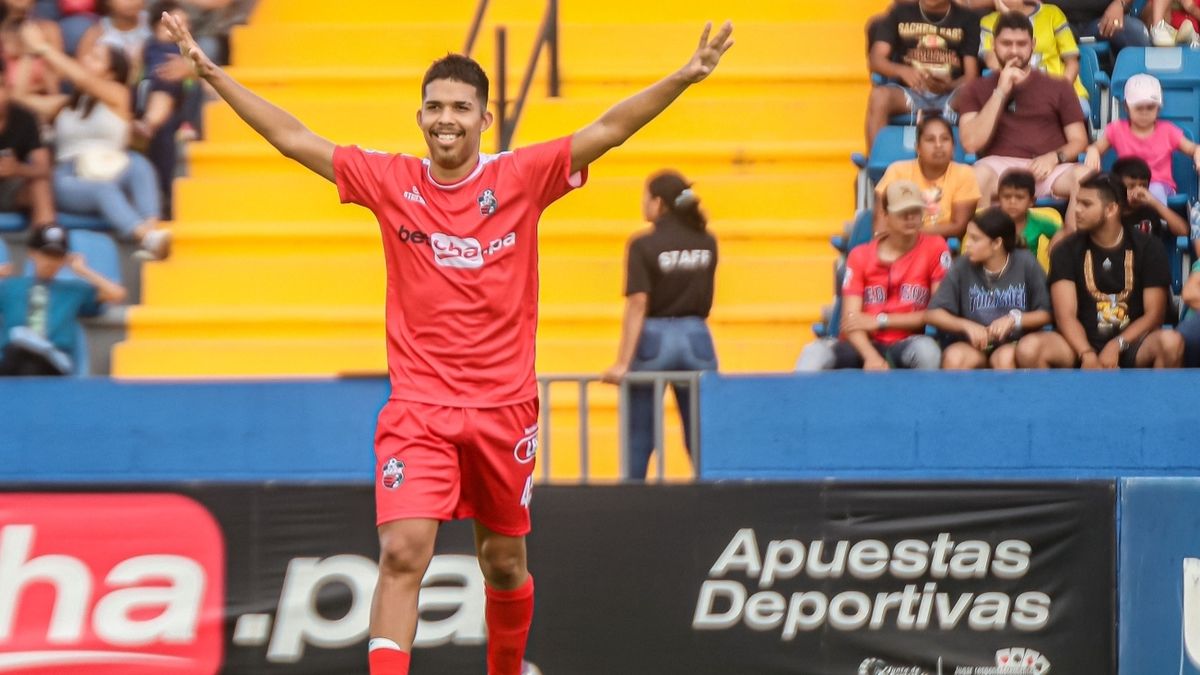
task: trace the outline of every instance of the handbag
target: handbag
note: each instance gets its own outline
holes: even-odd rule
[[[128,167],[130,160],[127,151],[121,150],[96,148],[84,151],[75,158],[75,172],[77,177],[83,180],[94,181],[113,181]]]

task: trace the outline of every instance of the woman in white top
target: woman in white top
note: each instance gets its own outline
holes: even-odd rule
[[[143,47],[152,35],[145,0],[107,0],[99,4],[100,20],[86,31],[80,39],[76,54],[80,59],[89,52],[96,43],[101,42],[122,48],[134,66],[132,70],[139,71]]]
[[[140,258],[165,258],[169,245],[169,231],[156,229],[161,211],[161,200],[153,168],[146,158],[127,149],[132,115],[132,98],[128,83],[130,63],[122,49],[103,43],[95,44],[78,62],[50,44],[36,24],[28,23],[20,30],[27,49],[45,60],[54,71],[74,84],[75,94],[46,97],[39,112],[54,122],[56,142],[55,200],[62,211],[100,215],[122,235],[141,244]]]

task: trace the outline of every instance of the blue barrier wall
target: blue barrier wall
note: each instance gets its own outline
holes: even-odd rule
[[[64,380],[45,379],[0,381],[3,416],[0,426],[0,482],[41,481],[89,482],[222,480],[227,481],[344,481],[369,482],[374,464],[373,447],[375,416],[389,394],[387,380],[302,381],[259,383],[124,383],[104,379]]]
[[[936,372],[843,372],[770,377],[706,376],[701,387],[701,476],[706,479],[766,478],[1029,477],[1107,478],[1134,475],[1200,475],[1200,376],[1195,371],[1049,372],[988,372],[964,373]]]
[[[1200,478],[1145,478],[1125,480],[1120,482],[1119,608],[1119,637],[1120,675],[1200,675],[1200,574],[1200,531]],[[1190,573],[1185,571],[1185,562],[1192,558]]]
[[[709,479],[754,478],[1038,477],[1101,478],[1144,475],[1200,475],[1200,418],[1196,372],[1092,373],[831,373],[808,376],[749,377],[705,376],[702,385],[702,477]],[[0,481],[308,480],[357,482],[370,479],[375,414],[387,398],[387,381],[369,380],[210,383],[135,383],[98,380],[1,381]]]

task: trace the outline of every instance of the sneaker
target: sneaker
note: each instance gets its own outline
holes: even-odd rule
[[[523,660],[521,668],[520,675],[542,675],[542,671],[535,665]]]
[[[139,260],[164,260],[169,254],[171,239],[171,232],[167,230],[152,230],[143,236],[141,243],[141,248],[132,255]]]
[[[1179,44],[1187,44],[1194,47],[1196,42],[1196,29],[1192,27],[1192,22],[1183,22],[1180,26],[1180,30],[1175,32],[1175,42]]]
[[[1150,29],[1151,41],[1154,47],[1171,47],[1176,45],[1176,32],[1165,20],[1161,20]]]

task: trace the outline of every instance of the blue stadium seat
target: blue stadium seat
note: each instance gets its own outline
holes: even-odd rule
[[[1111,95],[1108,93],[1111,88],[1111,81],[1107,73],[1102,70],[1097,52],[1094,43],[1080,43],[1080,79],[1088,93],[1090,105],[1090,123],[1093,133],[1097,132],[1112,119]]]
[[[834,247],[844,254],[848,252],[858,245],[869,242],[873,237],[873,210],[867,209],[858,212],[852,225],[848,241],[842,237],[834,237],[832,241]],[[818,337],[836,337],[839,331],[840,323],[841,299],[840,295],[841,285],[845,267],[845,260],[843,255],[835,265],[835,297],[832,311],[829,317],[828,323],[820,322],[813,325],[814,334]]]
[[[0,240],[0,265],[6,264],[10,262],[9,254],[7,246],[3,240]]]
[[[1127,112],[1118,104],[1123,98],[1125,85],[1132,76],[1139,73],[1148,73],[1156,77],[1162,84],[1164,100],[1160,118],[1172,121],[1196,138],[1200,137],[1200,50],[1176,47],[1168,48],[1125,48],[1118,56],[1112,78],[1112,90],[1114,111],[1121,117],[1127,116]]]
[[[27,219],[23,214],[14,212],[4,212],[0,214],[0,232],[18,232],[24,230],[27,225]]]
[[[112,229],[108,223],[98,216],[82,215],[59,212],[56,216],[57,222],[65,228],[73,230],[83,229],[87,230],[108,231]],[[28,219],[24,213],[14,212],[0,212],[0,232],[17,232],[25,230],[28,226]]]

